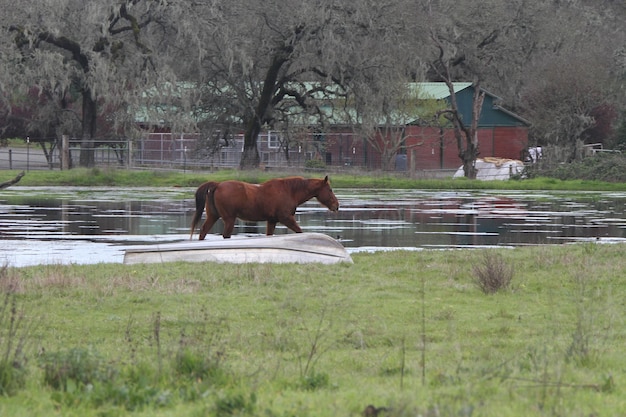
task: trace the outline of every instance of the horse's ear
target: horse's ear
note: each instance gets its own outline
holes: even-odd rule
[[[328,176],[326,175],[324,179],[324,182],[327,183],[328,183]]]

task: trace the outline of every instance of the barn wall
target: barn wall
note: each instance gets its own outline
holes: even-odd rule
[[[322,161],[329,166],[356,167],[373,170],[382,169],[382,159],[378,152],[366,139],[355,134],[351,131],[336,131],[323,134],[313,135],[290,150],[290,163],[297,165],[303,164],[310,159]],[[405,144],[406,156],[401,155],[402,164],[396,165],[392,163],[390,169],[414,171],[449,169],[457,169],[461,164],[453,128],[443,129],[443,136],[439,128],[433,127],[407,126]],[[514,159],[521,159],[522,151],[526,148],[528,137],[526,127],[486,127],[478,130],[480,157],[491,156]],[[195,146],[198,135],[164,134],[153,133],[144,138],[135,150],[141,160],[148,162],[152,160],[184,160],[186,156],[193,159]],[[263,164],[269,166],[277,166],[284,162],[284,151],[277,149],[268,149],[267,133],[259,138],[258,144]],[[224,149],[210,160],[219,164],[237,166],[241,143],[232,149]],[[189,152],[185,156],[185,147]]]
[[[406,142],[408,162],[407,166],[416,170],[449,169],[456,169],[462,164],[458,154],[458,149],[453,129],[445,129],[442,138],[438,128],[410,126],[407,130],[407,138]],[[478,134],[480,157],[492,156],[513,159],[520,159],[522,152],[527,147],[527,129],[523,127],[490,127],[478,129]]]
[[[479,151],[479,157],[494,156],[494,146],[495,148],[493,129],[489,128],[484,129],[479,129],[477,133],[478,137]]]
[[[494,130],[494,156],[505,158],[523,160],[522,153],[528,146],[528,129],[525,127],[496,127]]]

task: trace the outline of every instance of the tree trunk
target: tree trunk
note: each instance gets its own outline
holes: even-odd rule
[[[244,170],[247,169],[254,169],[259,167],[260,163],[260,157],[258,152],[257,143],[258,136],[261,130],[261,125],[259,120],[256,116],[252,116],[246,127],[244,135],[244,142],[243,153],[240,162],[240,169]]]
[[[272,62],[266,74],[258,104],[254,114],[250,115],[244,136],[244,147],[241,161],[240,162],[240,169],[251,169],[258,168],[260,164],[260,159],[257,146],[257,140],[263,125],[268,121],[272,106],[272,100],[276,86],[280,69],[286,61],[286,55],[291,49],[287,47],[278,50],[272,60]]]
[[[472,107],[472,118],[469,127],[461,120],[452,83],[446,80],[450,91],[450,97],[452,110],[452,121],[457,144],[459,158],[462,160],[465,177],[469,179],[476,179],[477,173],[475,162],[479,154],[478,130],[478,126],[484,99],[484,92],[481,91],[479,82],[474,83],[474,91]]]
[[[96,100],[92,97],[92,93],[90,89],[86,89],[83,93],[82,97],[83,101],[83,109],[82,132],[80,156],[79,163],[81,167],[93,167],[95,164],[95,141],[94,143],[97,113],[97,107]]]
[[[23,170],[21,173],[17,175],[14,179],[1,183],[0,184],[0,189],[3,189],[15,184],[21,180],[21,179],[25,174],[25,172]]]
[[[463,160],[465,176],[470,179],[476,179],[478,173],[474,163],[479,155],[478,129],[481,112],[485,94],[481,89],[479,80],[474,83],[474,91],[472,105],[472,118],[470,128],[465,130],[466,138],[466,143],[465,154],[462,158]]]
[[[466,148],[461,152],[460,157],[463,163],[463,168],[465,177],[469,179],[476,179],[477,175],[477,170],[475,166],[475,162],[479,152],[478,151],[477,143],[475,141],[467,139],[466,142]]]

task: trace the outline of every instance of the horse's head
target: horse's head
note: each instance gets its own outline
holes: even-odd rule
[[[325,206],[331,211],[338,211],[339,207],[339,203],[331,188],[330,183],[327,176],[322,180],[317,180],[321,183],[315,196],[319,202]]]

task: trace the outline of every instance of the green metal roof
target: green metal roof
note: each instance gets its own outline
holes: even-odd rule
[[[421,82],[417,83],[410,83],[408,87],[418,94],[421,99],[433,99],[437,100],[444,99],[450,96],[450,92],[446,83],[442,82]],[[462,90],[471,86],[472,82],[455,82],[453,86],[455,94]]]
[[[482,89],[488,96],[484,105],[479,125],[493,125],[510,124],[510,121],[496,120],[505,116],[512,120],[520,121],[528,126],[528,122],[517,115],[497,105],[498,97]],[[432,100],[436,101],[450,99],[450,90],[445,82],[414,82],[406,84],[410,94],[418,100]],[[336,108],[330,104],[322,104],[320,108],[326,122],[330,125],[346,125],[359,122],[359,117],[354,108]],[[472,86],[472,82],[454,82],[453,89],[459,103],[459,109],[462,114],[471,114],[471,98],[469,90],[460,94],[464,90]],[[169,111],[176,111],[174,106],[158,106],[152,105],[150,113],[145,107],[136,112],[136,120],[146,122],[152,118],[164,118]],[[290,117],[292,123],[306,125],[319,123],[317,116],[308,114],[295,108]],[[418,123],[421,115],[405,111],[391,116],[394,124],[405,125]],[[329,86],[318,100],[332,100],[335,86]],[[198,121],[207,115],[195,114],[190,116]],[[310,87],[310,83],[300,83],[301,88]],[[182,88],[190,88],[189,84],[182,84]]]

